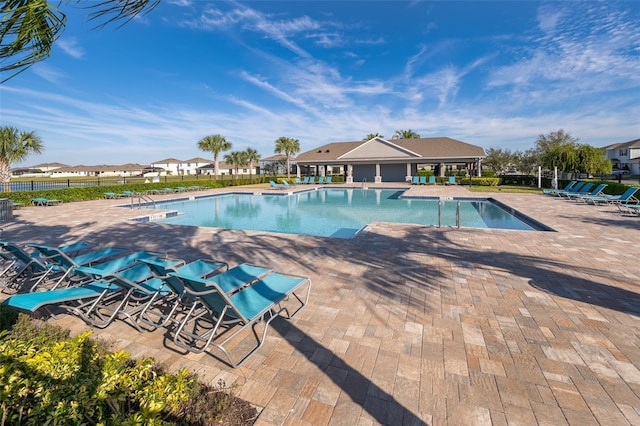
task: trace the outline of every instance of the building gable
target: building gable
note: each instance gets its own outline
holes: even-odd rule
[[[398,159],[420,157],[418,154],[386,140],[377,137],[362,144],[341,156],[338,158],[342,160],[352,160],[372,158]]]

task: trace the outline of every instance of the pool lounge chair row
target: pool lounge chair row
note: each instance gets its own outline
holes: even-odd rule
[[[180,186],[172,188],[168,187],[167,188],[153,189],[142,192],[146,194],[159,195],[166,194],[179,193],[193,191],[200,191],[206,188],[199,186],[193,186],[185,187]],[[115,199],[133,197],[138,195],[138,192],[127,190],[120,192],[104,192],[103,195],[105,199]]]
[[[640,191],[640,187],[628,187],[625,192],[619,195],[609,195],[604,192],[608,185],[603,183],[596,186],[593,183],[572,181],[564,189],[556,190],[544,190],[544,194],[570,200],[574,200],[579,203],[583,203],[597,205],[609,205],[616,206],[620,212],[636,214],[639,209],[636,205],[640,204],[640,200],[636,194]]]
[[[316,181],[316,176],[305,176],[301,181],[298,177],[295,183],[302,184],[331,184],[332,182],[332,176],[318,176]]]
[[[231,268],[226,262],[199,259],[189,262],[143,251],[122,253],[102,261],[96,261],[79,265],[79,257],[90,258],[92,253],[111,248],[97,249],[78,243],[75,247],[66,246],[54,247],[39,245],[28,246],[41,249],[45,246],[47,254],[54,252],[60,257],[73,259],[76,263],[65,277],[65,284],[59,283],[47,290],[33,292],[35,288],[27,287],[27,293],[16,294],[5,300],[4,304],[29,313],[53,316],[60,312],[75,314],[94,327],[104,328],[117,319],[126,320],[141,332],[162,327],[166,328],[168,337],[178,347],[197,353],[206,351],[211,347],[218,348],[230,366],[238,367],[263,345],[270,322],[279,316],[291,319],[307,304],[312,282],[307,278],[280,273],[269,268],[243,263]],[[236,349],[230,351],[228,343],[249,328],[255,341],[251,349],[238,355]],[[18,261],[38,265],[35,269],[40,273],[53,266],[51,255],[45,261],[33,252],[22,250],[28,257]],[[12,262],[11,256],[19,256],[10,250],[18,245],[3,242],[2,251],[5,262]],[[255,330],[260,323],[265,327],[260,334]]]
[[[427,185],[427,184],[431,185],[435,185],[436,183],[436,177],[434,176],[428,176],[428,180],[427,181],[427,176],[413,176],[412,179],[411,184],[414,185]]]
[[[433,176],[413,176],[411,182],[412,185],[436,185],[437,183],[436,177],[432,175]],[[457,185],[456,176],[448,176],[446,182],[445,180],[445,185]]]

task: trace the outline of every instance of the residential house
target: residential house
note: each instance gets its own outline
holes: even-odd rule
[[[604,147],[605,151],[605,157],[611,161],[614,167],[623,170],[627,170],[631,173],[629,174],[640,175],[640,138],[626,142],[612,144]]]

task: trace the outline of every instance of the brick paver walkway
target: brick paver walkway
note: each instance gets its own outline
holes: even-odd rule
[[[162,330],[142,334],[121,321],[94,333],[137,356],[152,356],[171,369],[187,367],[209,383],[223,382],[234,387],[236,394],[263,409],[256,425],[419,425],[543,424],[602,425],[640,424],[640,218],[618,215],[613,208],[588,206],[538,195],[491,193],[493,197],[554,228],[557,232],[536,232],[442,228],[375,223],[365,233],[350,240],[165,225],[154,223],[134,224],[126,219],[141,215],[139,210],[115,207],[119,200],[103,200],[18,210],[14,221],[3,225],[2,239],[18,242],[63,243],[81,239],[101,244],[167,251],[173,256],[189,259],[214,257],[231,263],[249,262],[270,266],[276,270],[311,277],[313,284],[310,305],[293,320],[275,319],[264,347],[241,368],[231,369],[209,354],[183,354],[165,341]],[[461,187],[410,187],[415,194],[483,196]],[[76,332],[89,327],[69,315],[58,321]]]

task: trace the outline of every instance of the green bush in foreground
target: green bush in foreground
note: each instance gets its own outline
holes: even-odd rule
[[[199,383],[185,369],[173,374],[165,374],[158,370],[152,358],[144,358],[134,361],[129,360],[130,355],[122,351],[107,354],[96,341],[89,338],[91,331],[69,339],[64,337],[67,331],[48,325],[36,326],[25,316],[21,316],[13,330],[0,333],[0,394],[1,424],[21,425],[68,424],[114,425],[150,425],[169,424],[165,419],[171,417],[175,418],[181,406],[199,391]]]

